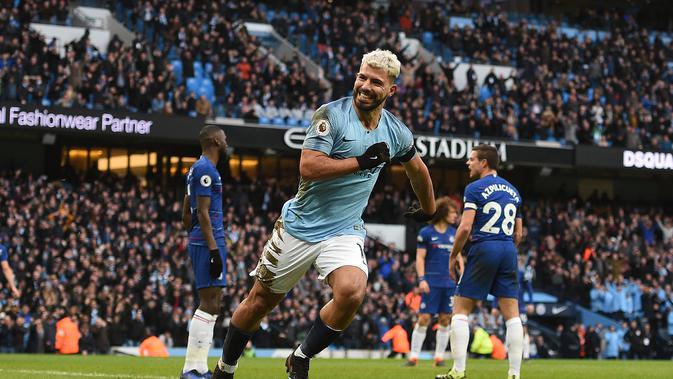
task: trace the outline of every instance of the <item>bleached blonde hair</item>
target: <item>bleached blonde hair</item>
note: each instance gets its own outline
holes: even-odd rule
[[[386,70],[386,72],[393,82],[399,77],[401,64],[396,55],[388,50],[375,49],[374,51],[364,54],[362,60],[361,65],[368,65],[373,68]]]

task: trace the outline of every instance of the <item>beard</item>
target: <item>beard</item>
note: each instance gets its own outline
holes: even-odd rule
[[[228,146],[226,147],[220,147],[219,152],[219,156],[220,160],[226,160],[228,157]]]
[[[372,99],[372,100],[371,104],[367,105],[362,104],[358,99],[359,90],[354,89],[352,93],[353,99],[354,97],[354,102],[357,108],[362,111],[366,111],[366,112],[374,110],[387,100],[387,95],[379,99]]]

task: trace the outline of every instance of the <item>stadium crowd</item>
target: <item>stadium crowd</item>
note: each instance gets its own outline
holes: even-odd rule
[[[361,54],[380,46],[398,53],[403,63],[398,93],[391,101],[391,108],[413,131],[520,140],[552,140],[567,143],[673,151],[673,75],[667,64],[673,54],[673,45],[660,37],[652,38],[632,17],[616,12],[581,19],[585,25],[604,27],[608,33],[597,38],[567,37],[553,22],[545,26],[509,21],[505,13],[484,9],[469,9],[473,26],[451,26],[448,17],[468,11],[457,2],[418,8],[398,0],[386,9],[360,3],[354,8],[319,2],[292,2],[289,8],[244,0],[237,2],[110,2],[110,7],[118,19],[138,35],[130,47],[113,37],[106,54],[95,49],[87,35],[65,46],[65,56],[59,56],[60,45],[28,30],[30,20],[66,20],[68,16],[34,1],[21,2],[17,9],[5,4],[0,11],[0,99],[31,103],[202,116],[221,116],[305,123],[317,106],[330,99],[316,79],[308,76],[296,59],[285,63],[273,58],[256,37],[249,35],[240,21],[252,19],[270,23],[302,51],[321,65],[332,84],[332,99],[349,94]],[[453,83],[456,66],[452,57],[461,57],[463,62],[512,65],[517,73],[507,78],[490,73],[480,88],[474,69],[467,70],[467,87],[459,90]],[[410,57],[400,39],[399,30],[418,38],[440,59],[427,61],[417,55]]]
[[[597,196],[592,196],[586,203],[578,199],[562,202],[541,201],[530,204],[525,215],[527,236],[522,252],[528,256],[528,263],[535,271],[535,287],[588,307],[592,310],[623,322],[620,330],[591,330],[598,326],[574,327],[579,333],[617,333],[616,337],[606,334],[605,354],[611,357],[626,355],[633,357],[659,357],[670,354],[673,329],[673,218],[656,207],[631,207]],[[594,339],[593,348],[601,347]],[[587,355],[589,349],[581,349]]]
[[[534,27],[526,22],[510,23],[504,13],[477,9],[472,26],[450,26],[449,16],[466,12],[457,1],[420,8],[399,0],[385,10],[376,11],[370,6],[359,4],[357,8],[335,7],[321,2],[309,3],[302,12],[275,11],[271,22],[278,30],[285,31],[288,38],[322,65],[335,86],[335,97],[349,93],[352,73],[357,71],[359,55],[380,45],[405,56],[397,31],[401,30],[420,37],[426,47],[437,55],[441,72],[432,71],[433,62],[414,57],[404,60],[400,80],[400,93],[391,100],[393,109],[414,131],[529,140],[553,140],[573,144],[609,145],[672,150],[673,73],[666,64],[673,54],[673,46],[659,38],[650,41],[647,32],[630,17],[609,11],[602,20],[610,34],[596,39],[564,36],[554,23],[541,27]],[[472,66],[467,72],[467,88],[460,90],[453,85],[456,64],[451,62],[452,57],[460,57],[466,62],[514,66],[518,72],[510,77],[497,76],[492,71],[485,79],[480,89]]]
[[[0,290],[0,352],[65,352],[56,337],[57,323],[66,320],[80,337],[77,352],[106,353],[111,346],[137,346],[147,335],[157,335],[168,346],[186,346],[188,326],[195,304],[191,270],[186,251],[187,237],[180,222],[181,202],[176,187],[169,191],[153,185],[143,186],[132,175],[125,179],[95,174],[75,180],[51,181],[16,171],[0,174],[0,242],[9,248],[9,264],[14,268],[21,297],[13,298],[3,279]],[[567,204],[530,201],[524,215],[527,239],[521,250],[520,280],[526,293],[533,286],[561,296],[560,289],[574,300],[631,324],[614,332],[595,325],[559,326],[558,340],[576,342],[577,350],[565,350],[545,340],[543,336],[533,338],[532,356],[609,357],[615,344],[618,356],[665,358],[673,333],[673,293],[671,287],[673,268],[670,218],[663,217],[662,227],[649,223],[646,218],[659,212],[624,208],[615,209],[574,200]],[[225,185],[223,198],[229,250],[224,304],[215,334],[218,346],[233,309],[241,301],[252,281],[247,272],[255,265],[270,228],[286,198],[293,193],[294,187],[284,188],[272,180],[262,181],[238,180]],[[373,349],[388,347],[380,339],[395,326],[410,333],[421,298],[415,285],[414,253],[368,239],[366,251],[370,273],[367,299],[357,317],[338,342],[341,347]],[[312,270],[265,321],[253,339],[254,347],[291,347],[306,334],[319,309],[329,298],[329,289],[318,281],[316,272]],[[396,220],[399,215],[388,208],[403,208],[411,201],[409,193],[379,187],[373,197],[364,216],[370,221]],[[622,311],[600,306],[591,301],[602,283],[624,289],[625,283],[638,283],[641,293],[633,298],[637,306]],[[497,310],[484,302],[474,314],[471,321],[491,334],[504,336],[504,324]],[[430,335],[426,346],[431,346],[435,338]]]

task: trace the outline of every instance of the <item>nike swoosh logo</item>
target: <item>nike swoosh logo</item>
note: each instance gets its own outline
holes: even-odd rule
[[[569,307],[565,306],[562,306],[560,307],[553,307],[552,310],[552,314],[555,315],[556,315],[564,311]]]
[[[375,156],[371,156],[373,157],[370,157],[370,159],[374,160],[379,158]]]
[[[351,142],[356,140],[354,139],[348,139],[345,137],[343,137],[343,142]]]

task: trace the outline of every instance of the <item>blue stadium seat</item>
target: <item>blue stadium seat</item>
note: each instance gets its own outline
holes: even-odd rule
[[[201,62],[199,61],[195,61],[193,64],[194,71],[195,73],[195,77],[200,79],[203,78],[203,67]]]
[[[178,84],[182,83],[183,75],[182,77],[183,71],[182,62],[179,60],[172,60],[171,63],[173,67],[173,71],[175,76],[178,83]]]
[[[291,126],[298,126],[298,120],[295,119],[291,117],[288,117],[286,121],[286,125]]]
[[[206,87],[212,90],[214,89],[214,85],[211,79],[207,77],[201,81],[201,86]]]
[[[432,48],[433,44],[433,34],[432,32],[425,31],[422,35],[422,42],[426,47],[427,48]]]
[[[48,107],[51,106],[51,101],[47,98],[43,98],[42,101],[42,106]]]
[[[189,92],[190,91],[196,93],[198,93],[198,90],[200,86],[200,81],[195,78],[187,78],[186,82],[186,86]]]
[[[311,121],[306,119],[302,119],[304,120],[301,120],[301,126],[302,126],[306,128],[308,128],[310,125]]]
[[[260,117],[259,119],[259,123],[262,124],[271,124],[271,120],[269,118],[265,117]]]
[[[197,92],[199,96],[204,95],[208,100],[211,104],[213,104],[215,100],[215,98],[213,90],[203,86],[200,86],[198,92]]]
[[[491,97],[491,93],[488,87],[489,86],[483,86],[481,87],[480,92],[480,99],[482,102],[486,100]]]
[[[272,121],[273,125],[285,125],[285,122],[283,118],[279,117],[274,117]]]
[[[174,45],[172,46],[171,46],[167,55],[167,58],[170,60],[175,60],[179,58],[179,56],[177,52],[177,49],[175,45]]]

